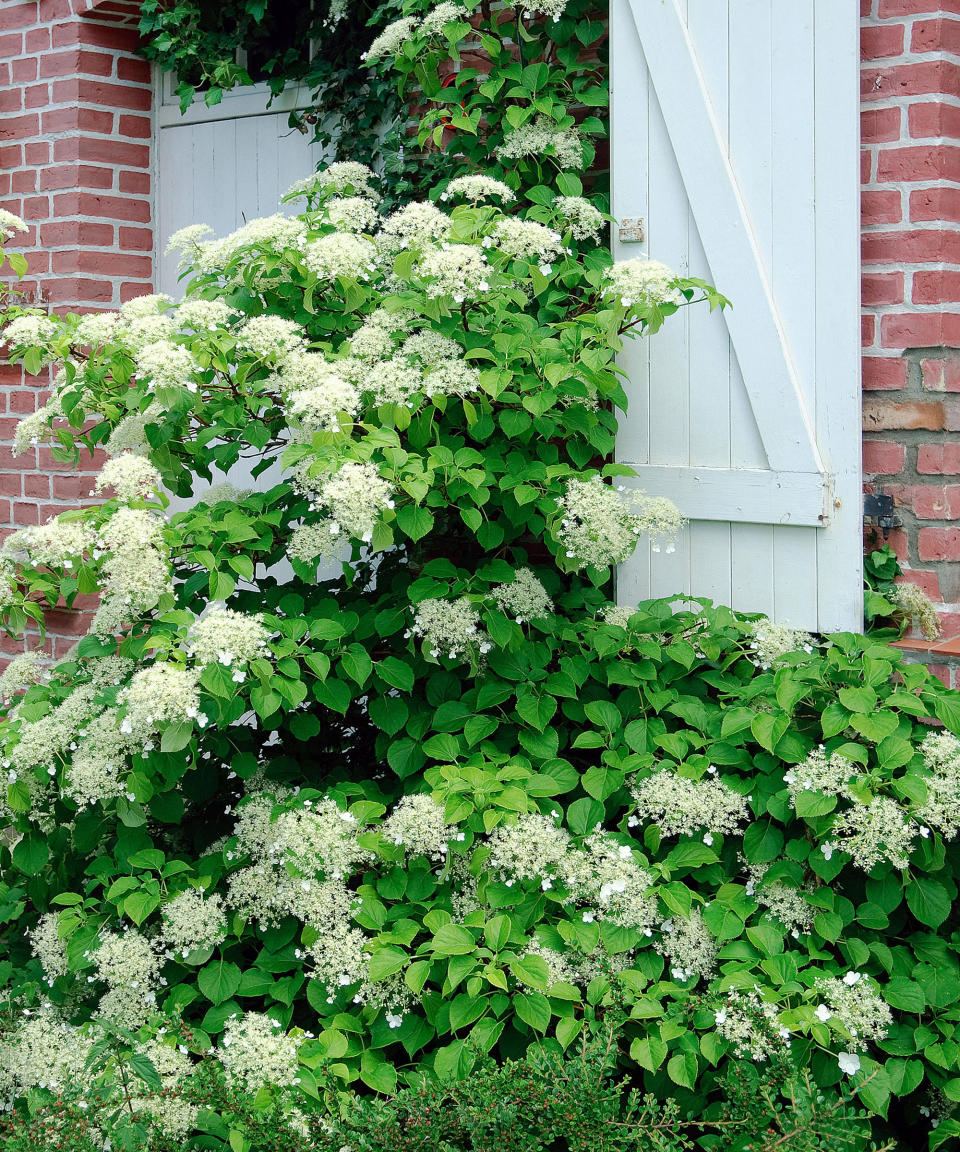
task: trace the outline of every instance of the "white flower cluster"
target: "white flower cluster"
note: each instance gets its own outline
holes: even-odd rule
[[[302,808],[283,811],[273,820],[274,797],[266,792],[253,795],[241,808],[235,831],[239,853],[253,859],[253,863],[230,876],[228,904],[243,916],[269,926],[289,913],[314,926],[321,934],[347,928],[352,898],[341,882],[372,856],[357,843],[357,822],[327,797],[320,802],[304,801]]]
[[[532,122],[518,127],[507,133],[502,143],[496,150],[497,157],[502,161],[518,160],[530,156],[542,157],[551,155],[559,169],[581,169],[584,163],[583,145],[578,130],[573,127],[560,128],[546,116],[539,116]]]
[[[197,620],[191,629],[188,653],[200,666],[217,663],[235,669],[234,680],[241,683],[245,677],[243,667],[252,661],[269,655],[268,638],[270,634],[260,614],[250,615],[229,609],[223,603],[213,603],[206,614]]]
[[[195,332],[200,332],[214,328],[224,328],[242,315],[239,311],[229,306],[222,300],[194,299],[187,298],[178,304],[176,315],[180,325]]]
[[[415,269],[416,275],[427,281],[426,292],[431,298],[450,297],[458,304],[476,301],[489,291],[489,278],[491,270],[480,248],[469,244],[451,244],[444,247],[432,248],[424,254]]]
[[[555,816],[535,812],[520,814],[514,824],[498,826],[489,837],[490,867],[508,886],[517,881],[537,879],[548,888],[561,877],[561,866],[571,849],[571,837]]]
[[[207,224],[191,224],[176,231],[171,235],[165,248],[164,254],[169,255],[175,252],[186,253],[198,248],[201,243],[213,235],[213,230]]]
[[[162,409],[159,404],[151,403],[143,412],[131,411],[121,418],[114,427],[104,447],[107,454],[112,457],[127,452],[142,455],[149,451],[145,430],[148,423],[155,423],[162,414]]]
[[[710,845],[714,835],[738,834],[750,814],[746,799],[714,774],[700,780],[690,779],[669,768],[662,767],[650,776],[634,782],[632,793],[636,806],[636,817],[631,818],[630,824],[651,823],[657,826],[663,836],[693,835],[700,831],[705,832],[704,841]]]
[[[414,609],[414,618],[404,637],[420,637],[435,660],[442,654],[451,659],[471,660],[489,651],[492,646],[487,633],[481,626],[479,613],[466,596],[453,601],[429,599],[420,602]]]
[[[518,624],[522,624],[530,620],[544,618],[553,611],[553,602],[543,585],[533,572],[528,568],[521,568],[516,570],[513,581],[507,584],[499,584],[491,589],[491,596],[494,602],[503,613],[514,618]]]
[[[116,338],[120,314],[115,312],[95,312],[83,315],[78,321],[72,342],[74,346],[96,348],[111,342]]]
[[[466,19],[468,15],[467,9],[463,5],[451,0],[442,0],[426,13],[421,22],[419,30],[420,34],[428,36],[434,36],[442,34],[445,26],[451,23]]]
[[[617,296],[624,307],[643,306],[662,306],[666,304],[681,305],[684,298],[677,287],[678,275],[667,266],[659,262],[642,258],[635,258],[615,263],[604,272],[607,283],[605,294]]]
[[[236,341],[238,351],[262,360],[274,360],[302,347],[305,337],[304,331],[300,325],[284,317],[273,315],[261,315],[247,320],[238,331]]]
[[[0,1095],[9,1098],[34,1088],[43,1088],[58,1093],[82,1080],[94,1038],[86,1031],[70,1026],[53,1006],[45,1005],[36,1011],[26,1010],[20,1023],[0,1041]]]
[[[364,359],[382,360],[392,355],[395,345],[394,336],[406,331],[415,320],[414,314],[406,310],[393,312],[381,307],[372,312],[350,338],[350,346],[354,356]]]
[[[785,773],[783,779],[787,786],[791,805],[795,810],[798,796],[803,791],[817,792],[825,795],[850,798],[850,782],[860,771],[856,764],[835,751],[828,758],[824,745],[819,745],[811,751],[803,761]]]
[[[745,887],[747,895],[754,897],[761,906],[796,938],[802,933],[808,933],[812,928],[816,911],[804,896],[804,890],[777,880],[765,882],[764,878],[772,865],[755,865],[748,868],[749,878]]]
[[[6,240],[12,235],[17,232],[24,233],[28,232],[29,228],[21,218],[5,209],[0,209],[0,241]]]
[[[634,953],[630,951],[613,955],[607,954],[601,945],[593,955],[585,955],[570,949],[564,952],[541,944],[538,940],[534,939],[529,942],[525,956],[536,956],[543,960],[548,970],[548,989],[561,982],[578,987],[585,987],[593,980],[599,977],[609,977],[629,967],[633,961]],[[527,984],[522,977],[518,977],[519,984]],[[525,985],[537,990],[533,985]]]
[[[895,585],[887,597],[902,611],[906,614],[913,626],[919,629],[924,638],[930,640],[938,638],[942,632],[942,627],[934,606],[927,595],[914,583],[905,582]]]
[[[310,198],[318,194],[341,195],[345,193],[362,196],[375,202],[379,200],[379,195],[371,185],[371,181],[378,180],[377,174],[364,164],[353,161],[338,161],[310,176],[298,180],[288,189],[285,198]]]
[[[38,922],[29,934],[32,950],[41,963],[48,984],[52,985],[56,979],[67,974],[69,970],[69,966],[64,939],[60,936],[59,925],[59,916],[57,912],[49,912],[39,917]]]
[[[856,803],[837,817],[830,831],[831,840],[820,847],[825,855],[832,850],[840,850],[850,854],[853,864],[868,873],[881,862],[886,862],[896,869],[907,869],[916,838],[920,830],[916,822],[910,819],[894,799],[877,796],[867,804]]]
[[[673,551],[673,542],[684,522],[677,508],[667,499],[646,497],[642,492],[607,485],[598,475],[587,480],[571,479],[567,484],[564,497],[557,499],[561,509],[561,521],[557,535],[567,557],[579,567],[590,566],[602,568],[621,563],[634,552],[639,537],[647,533],[654,541],[667,540],[667,552]],[[659,550],[659,543],[654,543],[654,550]]]
[[[358,232],[369,233],[374,231],[381,219],[370,197],[357,195],[356,196],[340,197],[330,200],[326,206],[326,216],[330,223],[340,232]]]
[[[513,217],[505,217],[495,225],[491,238],[498,250],[509,258],[527,260],[537,263],[543,275],[549,275],[552,270],[551,263],[563,250],[563,242],[560,234],[542,224]]]
[[[322,506],[328,511],[330,519],[328,529],[331,536],[355,539],[368,543],[372,540],[373,533],[383,511],[394,507],[392,484],[380,476],[377,466],[368,462],[347,461],[334,475],[321,480],[312,508]]]
[[[146,1021],[155,1009],[156,991],[161,985],[162,956],[153,942],[136,930],[128,929],[121,932],[102,932],[97,950],[84,955],[93,962],[96,979],[108,985],[108,992],[100,999],[97,1015],[134,1029]]]
[[[163,536],[163,520],[150,512],[122,505],[101,527],[97,536],[95,556],[101,560],[100,574],[103,585],[103,596],[92,625],[94,632],[103,635],[115,633],[122,624],[156,608],[161,598],[172,589],[171,557]]]
[[[10,713],[11,718],[20,721],[15,744],[6,746],[6,756],[3,766],[12,771],[11,782],[22,775],[33,785],[33,769],[45,767],[50,775],[56,774],[64,757],[84,723],[97,712],[94,701],[98,690],[91,685],[78,685],[65,700],[39,719],[27,722],[18,719],[16,706]]]
[[[145,456],[125,452],[108,461],[102,469],[95,482],[95,492],[102,493],[105,489],[112,488],[121,502],[130,503],[155,497],[161,486],[162,480],[160,473]]]
[[[525,0],[517,6],[528,13],[539,13],[557,23],[566,9],[568,0],[531,0],[528,4]]]
[[[428,201],[414,201],[397,210],[386,219],[377,237],[378,246],[385,252],[391,254],[404,250],[425,248],[447,240],[453,224],[449,216]]]
[[[835,977],[822,977],[817,979],[815,987],[824,1000],[815,1011],[822,1023],[833,1020],[848,1033],[853,1051],[865,1050],[869,1041],[879,1041],[885,1038],[893,1022],[891,1010],[882,998],[875,983],[862,973],[850,971],[842,979]]]
[[[57,331],[56,323],[43,313],[27,313],[8,321],[2,329],[2,342],[16,346],[45,345]]]
[[[463,834],[458,832],[455,826],[446,824],[444,809],[430,795],[408,795],[399,801],[382,825],[382,834],[387,841],[403,848],[408,857],[424,856],[433,861],[441,863],[445,861],[448,849],[448,843],[456,838],[463,840]]]
[[[455,199],[463,199],[473,203],[492,198],[496,198],[505,203],[513,202],[516,198],[515,193],[503,182],[486,175],[475,174],[455,178],[449,182],[439,198],[444,201]]]
[[[559,877],[577,905],[588,906],[582,917],[585,922],[602,919],[621,927],[631,928],[650,936],[658,914],[656,897],[649,892],[654,878],[635,862],[632,849],[598,830],[586,838],[583,848],[569,851],[559,867]]]
[[[203,726],[207,718],[198,712],[199,702],[198,683],[200,670],[184,668],[170,663],[156,663],[139,669],[118,696],[118,704],[124,709],[120,731],[145,742],[165,725],[195,719]]]
[[[302,247],[306,235],[303,223],[297,219],[278,213],[267,217],[251,220],[226,237],[218,240],[203,241],[197,245],[191,254],[197,271],[207,274],[220,274],[242,249],[249,248],[278,252]]]
[[[586,198],[577,196],[561,196],[554,201],[554,206],[574,240],[597,239],[605,227],[606,223],[601,212]]]
[[[750,658],[754,664],[764,670],[777,666],[784,656],[789,653],[802,652],[809,654],[813,652],[813,638],[807,633],[773,621],[765,617],[750,624],[751,638],[749,646],[754,655]]]
[[[716,1032],[731,1044],[736,1056],[758,1062],[766,1060],[780,1052],[789,1041],[789,1031],[780,1024],[780,1018],[776,1005],[764,999],[757,988],[746,990],[730,989],[723,1005],[715,1014]]]
[[[185,1139],[195,1126],[199,1110],[198,1106],[189,1102],[182,1092],[183,1081],[192,1071],[194,1066],[188,1054],[160,1039],[153,1038],[137,1046],[137,1053],[149,1060],[160,1078],[160,1087],[158,1091],[132,1093],[130,1103],[135,1111],[146,1114],[165,1135],[177,1139]]]
[[[183,387],[190,391],[197,391],[198,385],[195,378],[199,370],[199,365],[190,350],[167,339],[159,339],[146,344],[136,354],[137,374],[139,378],[150,378],[156,387]]]
[[[54,518],[41,525],[31,526],[14,532],[4,541],[2,551],[5,557],[25,556],[32,565],[39,566],[73,568],[76,561],[93,551],[97,539],[93,528],[82,520]]]
[[[411,37],[419,25],[419,21],[413,17],[403,17],[387,26],[374,40],[366,52],[361,55],[361,61],[373,61],[395,54]]]
[[[690,979],[709,979],[715,970],[717,955],[717,942],[707,927],[702,914],[698,909],[693,909],[687,917],[680,917],[665,921],[660,925],[662,936],[654,942],[655,950],[668,959],[672,978],[682,981]]]
[[[294,529],[287,541],[285,551],[289,560],[315,566],[319,559],[332,560],[339,556],[343,543],[342,537],[338,534],[332,536],[328,523],[301,525]]]
[[[122,305],[116,319],[115,338],[122,338],[126,346],[136,354],[152,343],[166,340],[174,332],[175,324],[171,310],[174,300],[167,294],[149,294],[132,299]],[[99,325],[106,327],[106,319],[98,318]]]
[[[79,805],[92,804],[118,798],[127,792],[125,781],[129,757],[137,748],[137,742],[129,735],[121,732],[118,712],[111,708],[91,717],[84,727],[78,733],[78,742],[73,751],[62,785],[62,793],[71,798]]]
[[[279,1021],[261,1013],[245,1012],[242,1016],[229,1020],[214,1055],[223,1065],[228,1085],[243,1091],[252,1098],[262,1088],[282,1089],[298,1083],[298,1051],[303,1038],[285,1033]]]
[[[925,779],[927,794],[925,801],[914,810],[915,816],[924,824],[936,829],[947,840],[953,840],[960,831],[960,740],[946,730],[929,734],[920,745],[920,751],[929,774]]]
[[[0,699],[8,699],[18,691],[29,686],[42,683],[49,678],[48,664],[50,660],[50,654],[37,648],[28,650],[13,658],[0,675]]]
[[[227,932],[227,920],[221,896],[214,894],[205,898],[200,888],[186,888],[164,904],[162,911],[163,928],[162,932],[165,945],[174,954],[186,958],[193,952],[215,947],[225,939]]]
[[[351,231],[337,231],[306,244],[303,259],[305,266],[322,280],[333,280],[339,277],[360,280],[369,280],[372,273],[376,271],[377,250],[372,241]]]
[[[634,605],[609,604],[600,610],[600,615],[604,623],[626,629],[631,619],[638,611],[638,607]]]

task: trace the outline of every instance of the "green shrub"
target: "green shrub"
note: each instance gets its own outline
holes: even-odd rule
[[[960,1091],[955,1033],[960,996],[955,917],[960,705],[938,682],[877,641],[852,634],[819,639],[708,603],[612,604],[610,572],[647,535],[666,544],[681,525],[674,507],[634,491],[626,468],[608,463],[625,397],[614,358],[625,335],[651,334],[688,302],[725,303],[712,288],[642,258],[613,266],[600,241],[604,220],[566,168],[555,190],[540,182],[554,143],[494,175],[475,171],[381,221],[371,171],[346,161],[299,188],[302,214],[251,222],[223,241],[183,232],[186,301],[144,297],[107,316],[59,318],[10,309],[3,338],[27,371],[56,370],[52,400],[19,426],[18,447],[48,440],[62,462],[107,450],[91,505],[8,539],[0,555],[0,603],[10,632],[42,624],[44,608],[99,593],[90,633],[53,668],[29,653],[4,674],[0,739],[8,781],[0,855],[5,984],[14,1014],[0,1044],[0,1077],[17,1125],[45,1123],[60,1094],[94,1077],[136,1139],[123,1069],[174,1099],[200,1059],[216,1114],[163,1116],[168,1141],[250,1152],[221,1109],[270,1115],[284,1100],[337,1114],[335,1092],[460,1091],[422,1081],[480,1083],[571,1054],[622,1004],[614,1058],[637,1091],[717,1122],[758,1091],[750,1070],[794,1064],[800,1112],[849,1089],[875,1116],[875,1135],[915,1131],[935,1111],[935,1146],[959,1131],[949,1112]],[[522,115],[533,122],[540,98],[520,72]]]

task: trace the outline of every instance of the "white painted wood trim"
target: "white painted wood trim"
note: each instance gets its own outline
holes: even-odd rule
[[[823,467],[794,366],[751,223],[713,111],[710,95],[677,0],[629,0],[637,31],[715,284],[737,284],[737,298],[725,318],[771,469],[777,471],[824,473]]]
[[[307,107],[312,103],[310,89],[302,85],[293,85],[286,88],[267,105],[270,100],[270,89],[265,83],[233,89],[225,93],[221,102],[208,108],[201,94],[195,97],[191,106],[181,115],[179,100],[163,83],[163,96],[158,102],[156,115],[158,128],[163,128],[217,121],[237,117],[272,115],[298,110]]]
[[[641,489],[649,495],[667,497],[675,503],[686,518],[690,520],[789,525],[823,528],[830,522],[832,491],[829,478],[817,473],[776,471],[744,468],[730,469],[699,467],[682,467],[636,464],[623,460],[637,472],[635,477],[618,477],[616,483]]]

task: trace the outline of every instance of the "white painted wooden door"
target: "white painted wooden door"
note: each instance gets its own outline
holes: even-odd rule
[[[644,491],[673,498],[690,521],[673,555],[643,549],[619,571],[618,596],[623,603],[672,594],[702,595],[809,630],[861,629],[862,620],[859,330],[858,6],[829,0],[611,0],[613,215],[644,218],[645,243],[615,243],[615,259],[647,253],[685,273],[711,279],[734,303],[723,316],[702,306],[682,310],[650,341],[633,341],[622,357],[630,406],[618,444],[618,459],[635,465]]]
[[[321,158],[321,150],[287,124],[289,111],[306,104],[309,94],[303,89],[287,88],[267,110],[269,91],[265,85],[234,89],[210,109],[200,99],[181,116],[178,98],[171,92],[174,82],[168,73],[159,83],[156,119],[156,251],[157,289],[177,297],[182,294],[177,282],[177,255],[164,256],[168,238],[179,229],[193,223],[207,223],[217,236],[227,235],[246,221],[279,211],[296,212],[297,204],[279,207],[280,197],[295,180],[313,173]]]

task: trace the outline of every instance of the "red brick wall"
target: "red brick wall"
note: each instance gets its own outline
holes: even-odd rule
[[[112,308],[131,297],[151,291],[153,236],[151,228],[151,90],[149,65],[134,54],[138,5],[131,0],[1,0],[0,5],[0,206],[25,218],[30,234],[15,239],[28,256],[29,272],[22,284],[33,300],[64,311]],[[14,459],[9,445],[17,419],[43,402],[46,378],[24,377],[20,370],[0,363],[0,532],[46,519],[88,495],[96,462],[88,462],[80,472],[53,460],[46,448],[32,449]],[[82,625],[74,616],[52,612],[49,624],[59,650]]]
[[[937,604],[947,639],[960,635],[960,0],[861,0],[861,46],[864,473],[871,486],[894,496],[901,525],[890,537],[910,580],[920,585]]]

